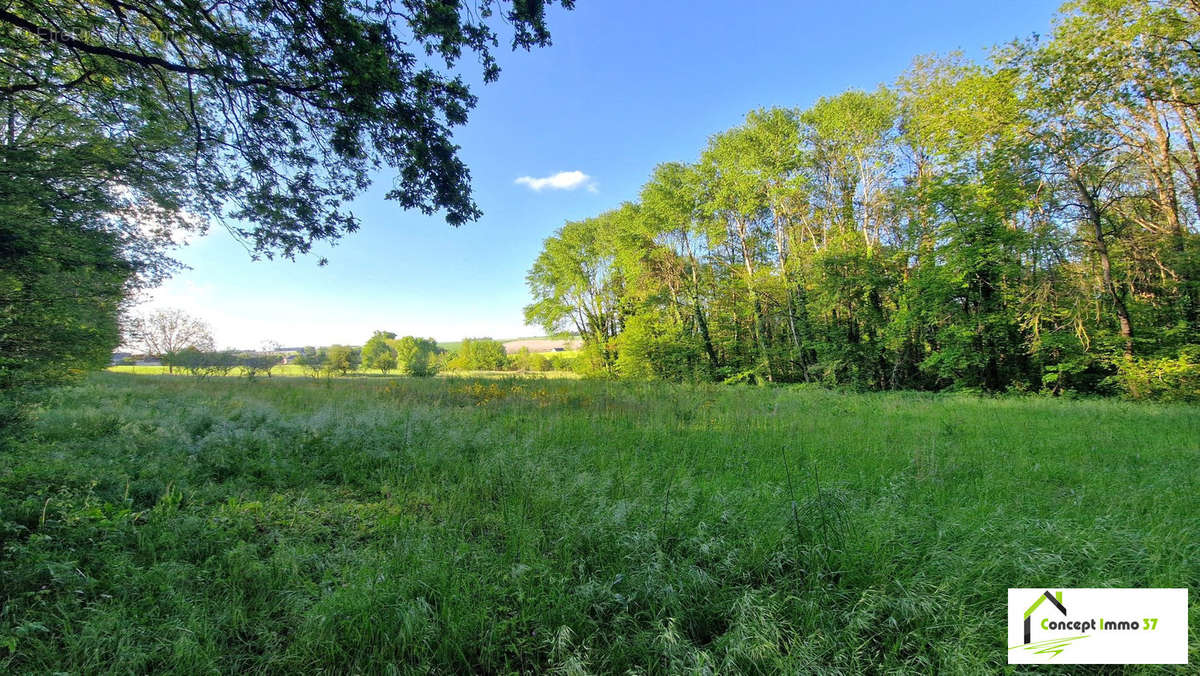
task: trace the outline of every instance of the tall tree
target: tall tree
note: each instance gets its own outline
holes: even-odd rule
[[[231,0],[208,4],[174,0],[86,2],[15,0],[0,7],[0,239],[12,247],[0,257],[5,287],[0,325],[35,327],[52,303],[64,319],[54,334],[18,331],[0,369],[0,382],[14,383],[37,371],[49,380],[95,359],[67,363],[44,355],[61,352],[96,354],[117,347],[113,325],[123,298],[140,286],[152,285],[175,268],[164,252],[180,231],[203,231],[211,221],[222,223],[256,255],[293,257],[356,230],[360,224],[346,205],[370,185],[372,174],[386,167],[395,173],[387,197],[404,208],[442,214],[455,226],[480,216],[451,130],[465,123],[476,98],[456,68],[465,53],[478,58],[484,83],[496,80],[500,70],[494,54],[503,34],[515,50],[550,44],[545,15],[553,0],[486,0],[474,3],[421,0]],[[60,271],[59,279],[92,277],[69,291],[81,304],[69,311],[47,272]],[[49,228],[58,244],[35,251],[27,242]],[[86,317],[78,313],[88,302],[104,312]]]
[[[695,165],[668,163],[657,167],[634,204],[568,226],[549,239],[529,275],[536,302],[526,311],[554,329],[573,325],[586,336],[602,326],[603,344],[616,346],[615,374],[625,377],[810,380],[854,387],[1112,392],[1118,384],[1133,394],[1191,397],[1197,375],[1193,354],[1199,349],[1200,199],[1200,80],[1197,76],[1200,6],[1190,0],[1079,0],[1064,6],[1050,40],[1032,39],[1000,49],[991,63],[975,64],[958,55],[920,57],[894,86],[824,97],[807,110],[754,110],[739,126],[712,136]]]
[[[662,248],[658,270],[681,290],[675,295],[677,302],[685,303],[691,320],[687,325],[699,337],[710,366],[715,370],[720,364],[709,328],[705,299],[708,285],[704,260],[707,256],[714,221],[706,214],[702,175],[696,166],[677,163],[666,163],[658,166],[641,191],[637,228],[647,240]]]
[[[567,223],[554,235],[545,240],[543,250],[527,275],[527,282],[534,302],[524,308],[526,323],[541,325],[548,333],[559,333],[572,328],[598,356],[602,370],[611,371],[616,357],[609,342],[621,331],[620,301],[623,295],[623,280],[617,265],[617,234],[624,228],[620,221],[627,216],[617,209],[590,219]]]
[[[129,318],[125,329],[127,342],[141,347],[147,355],[161,358],[191,348],[202,352],[214,350],[214,342],[210,326],[204,321],[178,309],[161,309],[150,313]],[[168,365],[172,372],[174,366]]]
[[[392,332],[380,331],[375,331],[362,348],[361,357],[363,368],[372,369],[379,369],[385,373],[389,370],[396,368],[397,362],[397,352],[390,343],[396,338],[396,334]]]
[[[102,122],[106,138],[126,139],[132,129],[158,156],[113,163],[106,178],[111,188],[130,185],[130,174],[151,173],[156,181],[134,186],[174,206],[232,219],[230,227],[263,255],[305,253],[317,240],[333,240],[358,228],[358,222],[344,205],[368,185],[371,171],[384,165],[398,176],[387,196],[405,208],[442,212],[453,226],[478,218],[479,210],[470,196],[469,175],[451,139],[451,128],[463,124],[477,100],[461,77],[450,73],[466,51],[476,54],[487,83],[500,74],[493,52],[499,41],[494,15],[511,31],[511,47],[525,49],[550,44],[544,13],[553,0],[461,2],[377,0],[368,1],[234,0],[209,5],[172,1],[79,3],[15,0],[0,10],[0,60],[6,73],[0,85],[10,119],[8,134],[11,144],[37,144],[45,123],[41,111],[54,108],[81,120]]]
[[[728,246],[732,254],[729,261],[740,267],[740,286],[745,295],[737,306],[740,317],[747,317],[757,355],[757,362],[754,366],[755,375],[769,381],[775,379],[766,327],[767,300],[760,291],[764,270],[759,266],[769,258],[768,250],[773,241],[767,228],[768,188],[755,161],[755,140],[744,125],[713,136],[701,157],[699,166],[705,183],[706,209],[713,219],[724,225],[726,229],[722,243]]]

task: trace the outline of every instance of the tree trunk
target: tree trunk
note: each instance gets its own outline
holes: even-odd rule
[[[1120,325],[1120,333],[1124,342],[1124,356],[1129,359],[1133,354],[1133,330],[1128,310],[1124,302],[1123,294],[1118,293],[1112,278],[1110,257],[1103,230],[1102,214],[1093,194],[1077,177],[1074,181],[1086,208],[1089,222],[1093,230],[1095,249],[1101,263],[1103,288],[1112,300]]]
[[[800,345],[795,324],[795,314],[792,287],[787,267],[786,246],[787,242],[779,214],[776,210],[772,215],[775,223],[775,235],[778,252],[778,270],[786,291],[787,303],[787,318],[789,331],[794,350],[798,353],[800,349]]]
[[[1191,173],[1184,172],[1187,176],[1192,195],[1193,203],[1196,213],[1200,215],[1200,152],[1198,152],[1193,130],[1186,117],[1186,112],[1177,102],[1174,107],[1183,131],[1183,137],[1189,152],[1191,163]]]
[[[1178,198],[1173,173],[1169,135],[1157,113],[1156,108],[1151,108],[1157,148],[1162,166],[1157,170],[1152,170],[1159,196],[1160,207],[1166,216],[1169,228],[1174,238],[1174,244],[1177,251],[1184,251],[1184,236]]]
[[[754,269],[747,242],[747,223],[738,219],[735,223],[739,238],[740,247],[747,277],[746,278],[747,288],[751,303],[753,318],[753,329],[756,342],[761,358],[766,368],[768,382],[773,380],[773,370],[765,343],[761,309],[754,281]]]
[[[715,370],[718,366],[718,361],[700,299],[700,287],[698,271],[699,265],[695,254],[687,235],[686,226],[682,232],[682,239],[688,258],[690,268],[691,286],[691,294],[694,316],[705,350],[711,365]]]

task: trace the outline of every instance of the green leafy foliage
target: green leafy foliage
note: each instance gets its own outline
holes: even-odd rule
[[[406,336],[391,344],[396,354],[397,362],[403,374],[411,376],[423,377],[435,375],[438,370],[438,364],[437,357],[440,351],[435,340],[431,338],[418,338],[411,336]]]
[[[386,196],[408,210],[442,211],[454,226],[479,217],[470,195],[469,176],[451,139],[451,128],[463,124],[477,99],[454,71],[465,52],[479,58],[485,82],[495,80],[500,70],[492,51],[499,43],[494,22],[503,21],[514,49],[549,45],[544,2],[486,1],[472,8],[435,2],[270,2],[236,0],[211,6],[164,2],[138,5],[14,2],[0,11],[0,50],[7,62],[24,64],[3,83],[0,92],[20,105],[22,121],[42,125],[36,109],[55,107],[115,141],[129,130],[103,128],[111,114],[119,124],[144,127],[141,141],[154,137],[158,158],[114,163],[110,188],[120,185],[125,175],[146,169],[157,182],[136,185],[206,215],[224,214],[246,224],[236,229],[261,255],[307,253],[314,241],[335,240],[359,225],[343,205],[368,185],[369,172],[384,165],[396,171],[397,180]]]
[[[1135,398],[1157,399],[1167,401],[1200,401],[1200,347],[1190,346],[1174,357],[1138,358],[1129,361],[1123,360],[1117,362],[1117,378],[1123,388]]]
[[[339,345],[332,345],[325,349],[321,360],[323,369],[329,372],[344,375],[358,367],[359,357],[357,350],[349,346]]]
[[[550,370],[550,363],[544,354],[538,353],[532,353],[527,346],[523,346],[514,354],[508,356],[508,365],[512,370],[541,372]]]
[[[73,224],[56,226],[48,214],[38,214],[8,199],[10,192],[0,198],[0,390],[12,397],[16,389],[41,386],[75,379],[87,371],[105,366],[120,339],[118,318],[125,289],[135,273],[135,266],[121,256],[120,240],[116,234]]]
[[[373,174],[386,166],[396,174],[386,197],[403,208],[442,214],[456,226],[480,216],[451,129],[464,123],[477,100],[456,70],[465,53],[478,60],[485,82],[496,80],[500,69],[493,53],[503,32],[515,50],[549,45],[546,12],[551,0],[488,0],[470,5],[416,0],[371,2],[234,0],[226,2],[65,3],[17,0],[0,8],[0,168],[0,388],[13,397],[18,389],[60,382],[103,364],[120,339],[115,327],[122,303],[135,289],[156,284],[178,266],[164,254],[185,233],[200,233],[215,219],[241,239],[256,256],[293,258],[357,230],[360,223],[346,205],[369,186]],[[157,354],[184,349],[178,344]]]
[[[396,339],[396,334],[391,332],[376,331],[364,345],[361,352],[362,357],[362,367],[368,369],[377,369],[385,373],[397,367],[397,350],[388,342]]]
[[[271,354],[243,354],[238,356],[238,365],[243,375],[252,380],[256,378],[260,375],[265,375],[270,378],[272,370],[281,363],[282,359],[280,356]]]
[[[462,341],[457,353],[448,361],[448,368],[456,370],[476,370],[487,371],[502,370],[507,363],[506,352],[503,344],[490,338],[467,338]]]
[[[959,55],[920,57],[894,85],[822,98],[809,108],[753,110],[740,125],[712,136],[695,164],[669,163],[658,166],[634,203],[564,226],[548,239],[526,278],[533,301],[525,317],[553,332],[573,328],[585,342],[577,370],[586,375],[646,379],[807,382],[859,389],[911,389],[1113,394],[1115,387],[1132,396],[1175,386],[1187,397],[1186,354],[1200,344],[1200,92],[1191,38],[1200,25],[1195,3],[1090,0],[1066,4],[1050,39],[1024,41],[999,49],[990,64],[973,64]]]
[[[163,356],[163,363],[172,369],[177,368],[194,377],[199,378],[211,376],[225,376],[230,374],[234,369],[244,365],[249,360],[233,351],[202,351],[192,345],[177,352],[172,352]],[[252,377],[260,372],[266,370],[265,361],[260,364],[257,360],[251,361]]]

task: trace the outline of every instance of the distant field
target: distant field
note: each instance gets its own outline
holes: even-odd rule
[[[462,342],[461,340],[457,341],[452,341],[444,342],[440,341],[436,344],[442,349],[453,352],[457,351],[461,348]],[[540,339],[544,337],[526,337],[522,338],[498,338],[494,339],[501,343],[514,340],[525,340]]]
[[[1101,401],[839,393],[800,389],[669,385],[524,378],[193,379],[102,373],[80,386],[58,390],[30,422],[23,439],[0,452],[0,672],[459,673],[988,673],[1005,669],[1005,589],[1025,586],[1191,587],[1190,662],[1200,656],[1200,408]]]
[[[513,343],[525,343],[532,352],[550,352],[550,343],[560,343],[560,339],[552,338],[545,336],[534,336],[529,337],[494,339],[504,344]],[[461,347],[462,341],[452,341],[448,342],[438,342],[438,346],[443,349],[449,351],[458,351]],[[568,338],[567,341],[574,343],[571,352],[577,352],[577,347],[580,342],[577,338]],[[519,349],[520,345],[516,347]]]
[[[514,354],[525,348],[533,353],[550,353],[564,354],[568,351],[577,353],[582,344],[581,340],[573,339],[532,338],[534,339],[520,339],[503,342],[508,354]]]

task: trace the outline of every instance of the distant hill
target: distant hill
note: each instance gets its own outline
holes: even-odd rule
[[[523,347],[528,349],[531,353],[539,353],[569,351],[579,350],[583,343],[579,338],[557,339],[543,337],[541,338],[526,338],[507,341],[503,343],[508,354],[518,353]]]
[[[541,353],[561,351],[571,351],[580,349],[582,342],[578,337],[573,336],[563,339],[544,336],[535,336],[506,339],[496,339],[504,345],[507,353],[512,354],[519,352],[522,347],[528,347],[529,351],[535,353]],[[462,341],[438,342],[439,347],[452,352],[456,351],[461,347]]]

